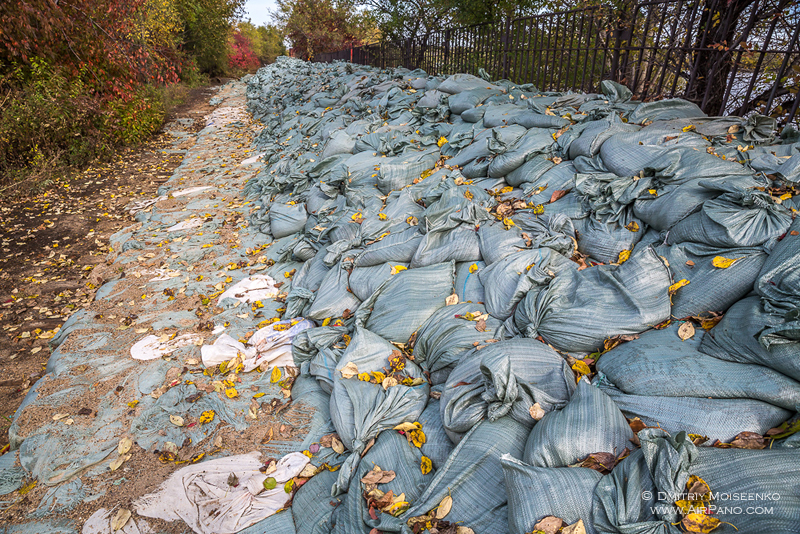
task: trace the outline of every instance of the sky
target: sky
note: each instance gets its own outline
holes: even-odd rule
[[[276,4],[274,0],[246,0],[245,7],[246,14],[244,17],[245,19],[250,18],[253,24],[257,26],[264,24],[268,24],[272,21],[268,12],[276,9]]]

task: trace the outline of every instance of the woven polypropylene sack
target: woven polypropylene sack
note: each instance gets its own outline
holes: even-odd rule
[[[350,290],[348,281],[349,277],[347,269],[341,263],[334,266],[325,276],[306,315],[307,318],[320,322],[329,317],[341,317],[347,309],[352,312],[358,308],[361,302]]]
[[[456,264],[456,271],[455,290],[460,302],[466,302],[483,303],[485,299],[484,287],[479,277],[479,273],[487,266],[482,260],[478,262],[464,262]]]
[[[495,332],[501,325],[500,321],[490,316],[485,319],[483,323],[479,323],[478,318],[486,313],[483,305],[471,303],[463,303],[453,306],[446,306],[436,311],[418,330],[414,346],[414,361],[425,371],[431,374],[445,369],[452,370],[458,363],[461,354],[473,348],[475,343],[485,344],[487,340],[494,338]],[[439,380],[445,381],[447,376],[439,373]]]
[[[800,360],[796,357],[800,349],[800,323],[794,310],[786,312],[782,309],[773,307],[768,301],[756,296],[751,296],[740,301],[730,307],[724,317],[705,337],[700,347],[700,351],[719,359],[747,363],[753,363],[769,367],[800,381]]]
[[[531,291],[518,305],[514,317],[515,326],[528,337],[541,336],[548,343],[561,350],[591,352],[603,346],[603,340],[618,335],[639,333],[668,319],[670,315],[670,303],[667,289],[670,284],[669,270],[651,247],[646,250],[618,266],[600,266],[582,270],[563,270],[544,289]]]
[[[449,262],[422,268],[404,270],[392,276],[367,300],[359,308],[356,313],[356,324],[363,326],[387,340],[400,343],[407,342],[412,333],[418,329],[434,312],[445,305],[445,299],[454,292],[454,262]]]
[[[368,299],[388,278],[392,276],[392,270],[398,267],[405,268],[409,267],[407,263],[393,262],[388,262],[383,264],[367,267],[354,267],[349,276],[348,283],[351,290],[356,297],[363,301]]]
[[[574,375],[564,359],[551,348],[537,340],[522,338],[515,338],[490,344],[473,350],[464,356],[449,376],[441,398],[442,421],[452,438],[469,430],[484,418],[494,420],[509,414],[516,420],[530,427],[535,423],[530,414],[530,408],[537,402],[545,412],[566,405],[575,388]]]
[[[409,518],[421,516],[436,508],[446,496],[452,497],[452,507],[445,520],[472,529],[475,533],[490,534],[508,534],[508,514],[504,480],[500,457],[505,453],[519,458],[528,428],[507,416],[495,422],[483,421],[467,434],[455,448],[443,466],[438,469],[434,478],[423,494],[410,509],[398,518],[388,519],[378,527],[379,531],[410,534],[411,530],[406,523]]]
[[[684,242],[670,246],[664,245],[656,248],[656,253],[667,259],[674,281],[687,280],[690,284],[680,288],[672,298],[672,315],[677,318],[687,317],[709,312],[725,312],[729,307],[752,291],[754,282],[767,256],[763,249],[754,247],[746,248],[719,248],[698,243]],[[728,260],[735,260],[731,266],[721,268],[714,265],[715,259],[718,263]]]
[[[332,421],[345,447],[353,452],[342,467],[335,489],[338,494],[347,490],[352,476],[367,442],[378,435],[381,431],[393,428],[402,422],[415,422],[426,406],[429,390],[428,382],[415,386],[397,385],[384,389],[382,385],[361,380],[361,376],[346,378],[342,372],[350,363],[355,366],[359,374],[385,370],[390,364],[389,360],[393,357],[396,350],[393,345],[366,329],[358,328],[336,367],[330,407]],[[404,373],[412,378],[419,378],[423,374],[413,362],[406,362]]]
[[[587,533],[596,533],[591,518],[593,492],[602,475],[596,471],[585,468],[539,467],[528,465],[509,455],[505,455],[501,458],[508,500],[509,534],[526,534],[534,530],[536,523],[545,517],[552,516],[562,519],[567,524],[572,524],[582,520]]]
[[[698,349],[704,335],[699,328],[693,337],[684,341],[679,337],[679,323],[664,329],[645,332],[640,338],[618,346],[602,356],[597,363],[597,370],[604,375],[604,379],[625,393],[632,395],[663,397],[691,397],[721,399],[745,399],[760,400],[791,411],[800,405],[800,383],[772,369],[759,365],[724,361],[702,353]]]
[[[278,239],[302,231],[306,222],[307,216],[305,205],[304,203],[294,205],[273,203],[269,210],[271,232],[274,238]]]
[[[526,443],[523,460],[532,466],[545,467],[565,467],[575,464],[592,454],[601,452],[610,453],[618,457],[626,448],[634,448],[630,441],[633,434],[627,421],[614,402],[599,389],[584,379],[579,382],[575,393],[563,409],[548,413],[535,425]]]
[[[601,384],[603,391],[612,398],[622,412],[630,419],[638,417],[648,426],[657,426],[671,433],[685,432],[707,437],[712,442],[716,440],[727,443],[731,441],[741,432],[752,432],[762,435],[787,420],[793,412],[762,401],[747,399],[714,399],[691,397],[675,397],[628,395],[615,388]]]
[[[360,480],[377,466],[384,471],[393,471],[396,477],[388,483],[377,485],[382,492],[392,491],[394,495],[405,494],[407,502],[415,502],[425,490],[434,477],[435,469],[424,475],[421,470],[422,454],[421,450],[407,441],[406,437],[393,430],[386,430],[377,437],[375,443],[363,457],[357,468],[347,495],[343,497],[342,505],[336,508],[334,519],[335,524],[331,534],[360,534],[380,525],[381,517],[372,520],[364,494],[367,486]],[[380,516],[382,512],[376,512]]]
[[[702,243],[718,247],[750,247],[762,245],[784,234],[791,223],[791,212],[777,203],[766,193],[755,191],[747,191],[726,193],[713,200],[706,201],[700,211],[684,219],[672,228],[668,236],[668,243],[672,244],[687,241]]]
[[[771,251],[758,276],[755,289],[761,296],[770,300],[773,306],[786,309],[800,306],[800,219],[796,219],[781,240]]]

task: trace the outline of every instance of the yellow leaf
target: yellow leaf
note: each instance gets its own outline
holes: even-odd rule
[[[542,204],[538,204],[532,207],[534,215],[540,215],[544,214],[545,210],[543,205]]]
[[[687,132],[696,130],[696,127],[693,125],[689,125],[687,126],[682,128],[683,133],[684,132]]]
[[[723,269],[728,268],[741,258],[730,259],[720,256],[715,256],[712,261],[712,265],[717,268]]]
[[[506,228],[506,230],[510,229],[512,226],[516,226],[513,220],[509,218],[504,218],[502,221],[502,222]]]
[[[679,289],[689,284],[691,282],[690,281],[686,279],[682,279],[669,286],[668,291],[670,295],[674,295]]]
[[[264,392],[260,392],[255,394],[254,394],[252,398],[256,399],[264,396],[265,394]]]
[[[313,454],[308,450],[303,450],[302,453],[304,455],[308,457],[308,458],[312,458],[313,456]]]
[[[432,468],[432,463],[431,459],[425,456],[421,456],[421,471],[423,475],[426,475],[431,472]]]
[[[621,264],[628,260],[629,259],[631,254],[631,250],[621,250],[618,257],[617,263]]]
[[[445,144],[448,143],[448,140],[443,136],[439,138],[437,144],[440,148],[441,147]]]
[[[514,190],[512,186],[506,186],[501,189],[501,193],[509,193]]]
[[[238,397],[238,392],[235,387],[230,387],[225,389],[225,395],[229,398],[234,398]]]
[[[210,422],[215,418],[215,412],[212,410],[206,410],[208,411],[203,411],[200,417],[199,418],[199,422],[202,424]]]
[[[586,375],[591,374],[591,371],[587,364],[581,360],[578,360],[572,365],[572,369],[581,375]]]
[[[115,514],[112,518],[110,524],[112,531],[118,531],[124,528],[130,519],[132,515],[130,511],[126,509],[120,508]]]
[[[441,502],[436,510],[435,517],[438,519],[442,519],[447,516],[451,509],[453,504],[453,500],[451,496],[447,494]]]
[[[471,191],[467,190],[466,192],[465,190],[464,196],[468,199],[472,200],[473,198],[473,193],[472,195]]]
[[[469,268],[469,272],[471,273],[475,273],[478,269],[478,267],[476,263],[473,263]]]
[[[393,275],[408,269],[404,266],[400,265],[394,265],[396,266],[392,266],[391,273],[389,274]]]
[[[135,400],[128,403],[127,404],[130,408],[134,408],[140,402],[137,400]]]
[[[370,382],[371,378],[370,374],[366,372],[362,372],[364,373],[359,373],[357,376],[360,381]]]
[[[712,516],[700,513],[690,513],[685,516],[681,522],[681,525],[685,528],[687,532],[706,534],[710,533],[721,524],[721,520]]]
[[[627,225],[626,224],[625,228],[632,232],[638,232],[640,229],[639,225],[634,220]]]
[[[792,193],[785,193],[778,198],[783,201],[788,200],[792,198]]]
[[[271,383],[276,383],[280,381],[282,377],[282,373],[279,367],[274,367],[271,373],[271,377],[270,379]]]
[[[384,213],[379,213],[378,216],[380,220],[385,220],[387,219],[387,215]]]

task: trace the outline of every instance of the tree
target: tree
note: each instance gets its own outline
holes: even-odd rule
[[[211,75],[220,75],[226,71],[230,32],[237,19],[242,16],[245,0],[176,0],[178,11],[184,23],[184,28],[182,34],[183,50],[195,59],[200,70]]]
[[[375,26],[374,21],[370,13],[356,8],[356,3],[352,0],[277,0],[277,9],[273,14],[278,26],[289,41],[298,57],[308,60],[320,53],[331,52],[355,46],[359,46],[368,40]]]

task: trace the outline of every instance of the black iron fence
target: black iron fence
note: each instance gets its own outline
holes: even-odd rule
[[[781,126],[797,121],[800,79],[800,2],[796,0],[638,0],[621,9],[601,6],[547,13],[442,30],[396,42],[386,42],[319,55],[314,61],[342,60],[384,68],[393,67],[420,68],[435,76],[463,72],[478,74],[481,68],[492,78],[505,78],[519,84],[532,83],[541,91],[597,91],[602,80],[609,79],[625,84],[634,92],[634,98],[646,101],[677,96],[695,102],[709,115],[745,115],[754,112],[775,116]]]

